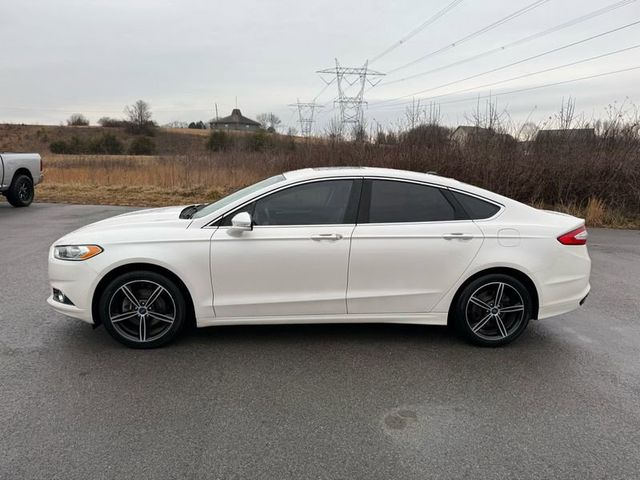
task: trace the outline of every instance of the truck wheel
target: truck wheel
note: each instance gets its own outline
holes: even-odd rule
[[[34,198],[34,187],[33,182],[29,176],[25,175],[16,175],[6,193],[7,199],[12,206],[17,207],[25,207],[30,205]]]

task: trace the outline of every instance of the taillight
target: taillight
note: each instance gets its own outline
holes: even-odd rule
[[[584,245],[587,243],[588,233],[585,226],[581,226],[581,227],[566,233],[558,237],[558,241],[564,245]]]

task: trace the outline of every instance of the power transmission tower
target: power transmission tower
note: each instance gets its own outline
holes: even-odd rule
[[[314,120],[314,115],[316,110],[322,108],[322,106],[314,102],[300,102],[298,98],[297,103],[288,105],[292,107],[297,107],[300,127],[302,136],[307,137],[311,137]]]
[[[368,61],[361,67],[341,67],[336,57],[335,62],[335,67],[317,71],[323,80],[328,85],[334,82],[337,84],[338,92],[338,96],[334,103],[340,107],[340,122],[342,130],[348,125],[355,127],[362,125],[363,121],[363,105],[367,104],[363,97],[366,85],[375,86],[380,82],[381,78],[372,81],[369,77],[380,77],[386,74],[380,72],[368,69]],[[354,96],[347,95],[347,90],[356,85],[358,89]],[[333,77],[327,79],[328,74]]]

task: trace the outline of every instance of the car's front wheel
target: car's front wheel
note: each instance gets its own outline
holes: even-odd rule
[[[500,346],[511,342],[520,336],[527,326],[532,314],[532,301],[531,296],[526,287],[517,279],[511,276],[503,274],[490,274],[473,280],[462,290],[454,307],[453,321],[456,328],[466,339],[475,344],[483,346]]]
[[[183,294],[173,281],[155,272],[145,271],[132,271],[119,276],[110,282],[103,291],[99,300],[99,310],[100,320],[110,334],[118,341],[131,348],[154,348],[168,344],[178,336],[184,326],[187,313],[187,306]]]

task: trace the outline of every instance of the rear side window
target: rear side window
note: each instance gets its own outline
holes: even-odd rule
[[[370,203],[369,210],[358,221],[362,223],[388,223],[411,222],[447,221],[456,220],[456,214],[453,207],[438,188],[419,184],[387,180],[370,180]]]
[[[500,209],[500,207],[494,204],[472,196],[453,191],[450,192],[459,203],[460,203],[471,219],[484,219],[489,218],[496,214]]]

